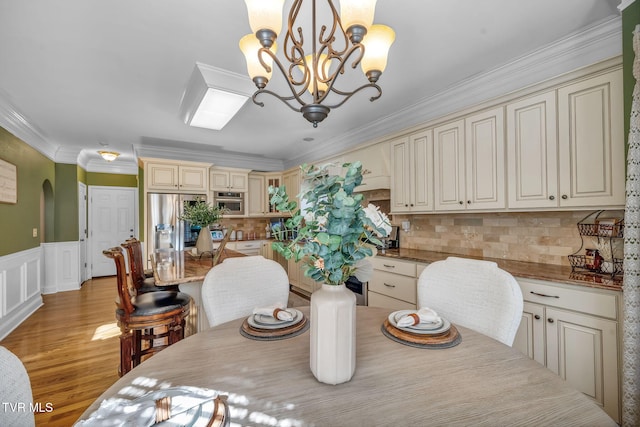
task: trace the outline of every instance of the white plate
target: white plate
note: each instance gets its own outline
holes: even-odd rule
[[[442,321],[442,325],[435,325],[421,324],[409,327],[401,327],[397,325],[397,319],[399,319],[403,316],[410,313],[414,313],[416,310],[399,310],[389,314],[388,319],[389,323],[395,327],[402,330],[417,334],[422,334],[426,335],[431,334],[437,334],[445,332],[450,329],[451,323],[446,319],[441,317]]]
[[[302,320],[303,316],[302,312],[294,308],[287,308],[286,311],[290,312],[294,316],[293,320],[289,321],[284,321],[276,319],[272,316],[262,315],[258,314],[249,316],[247,320],[249,325],[255,328],[264,329],[278,329],[291,326],[296,324]]]

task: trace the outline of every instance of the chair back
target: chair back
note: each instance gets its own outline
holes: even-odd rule
[[[226,234],[220,243],[214,254],[213,258],[212,265],[215,266],[221,262],[221,257],[224,251],[226,244],[229,242],[231,234],[233,230],[233,227],[229,227]]]
[[[206,275],[202,287],[202,302],[210,327],[241,317],[251,315],[254,308],[276,305],[287,306],[289,293],[289,282],[287,273],[279,263],[260,256],[247,256],[226,259],[221,263],[213,267]]]
[[[114,260],[116,268],[117,287],[119,300],[119,307],[123,309],[128,314],[132,313],[135,308],[132,302],[132,297],[136,297],[137,293],[135,286],[131,285],[127,279],[126,266],[123,251],[121,247],[114,247],[103,251],[104,255]]]
[[[519,285],[512,275],[498,267],[495,262],[452,257],[432,263],[425,268],[418,280],[418,306],[431,308],[453,323],[463,326],[489,336],[510,346],[512,345],[522,317],[523,309],[523,298]]]
[[[126,239],[126,241],[120,245],[125,248],[127,252],[129,262],[129,266],[131,281],[138,290],[142,285],[145,279],[144,263],[142,253],[141,243],[137,238]]]
[[[0,401],[5,406],[0,412],[0,426],[35,426],[35,421],[34,414],[31,409],[33,403],[31,386],[28,374],[20,359],[10,351],[4,347],[0,346],[0,372],[2,372],[2,380],[0,383]],[[18,407],[18,405],[26,405],[22,407]],[[12,405],[15,410],[12,410]]]

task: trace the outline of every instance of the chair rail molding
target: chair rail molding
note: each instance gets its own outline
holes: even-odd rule
[[[27,250],[0,257],[0,340],[5,337],[39,308],[43,303],[41,293],[41,287],[43,276],[42,267],[43,263],[42,258],[43,251],[40,247]]]
[[[80,244],[76,241],[66,242],[43,243],[44,275],[42,293],[47,294],[80,289]]]

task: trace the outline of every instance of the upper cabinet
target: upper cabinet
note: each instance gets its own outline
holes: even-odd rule
[[[250,173],[248,176],[248,188],[247,207],[246,211],[248,216],[264,216],[267,212],[267,195],[265,191],[265,176],[261,173]]]
[[[409,136],[396,139],[390,142],[392,168],[395,172],[391,176],[391,209],[393,213],[418,212],[432,211],[433,207],[433,135],[432,130],[426,130]]]
[[[504,156],[504,118],[503,107],[469,116],[463,120],[459,120],[434,128],[434,184],[435,210],[501,209],[505,207],[504,182],[505,169]]]
[[[560,205],[564,207],[593,206],[623,206],[625,202],[625,178],[623,120],[623,95],[622,70],[617,70],[562,87],[558,91],[558,110],[560,197]]]
[[[144,165],[146,190],[153,190],[183,192],[202,193],[206,194],[208,190],[208,176],[209,166],[205,164],[193,164],[186,162],[174,163],[166,162],[146,161]]]
[[[559,199],[558,192],[557,133],[556,108],[556,92],[552,91],[534,96],[506,105],[507,125],[508,207],[513,208],[524,208],[557,207]]]
[[[344,154],[343,159],[344,162],[352,163],[359,160],[362,164],[362,170],[363,180],[361,186],[357,189],[360,191],[366,191],[380,189],[390,189],[390,144],[388,140],[380,143],[375,144],[352,151]]]
[[[242,192],[248,192],[248,185],[249,171],[250,170],[213,167],[210,171],[210,187],[211,191]]]

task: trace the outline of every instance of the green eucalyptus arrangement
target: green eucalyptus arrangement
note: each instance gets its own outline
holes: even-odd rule
[[[205,227],[218,222],[223,216],[225,209],[210,204],[200,197],[196,197],[194,203],[190,204],[185,204],[182,216],[179,217],[180,220],[185,220],[194,226]]]
[[[391,230],[389,219],[375,205],[369,204],[365,209],[362,205],[363,194],[354,194],[355,189],[362,181],[362,163],[357,161],[343,164],[344,176],[328,174],[329,164],[320,167],[306,164],[301,166],[303,191],[299,195],[303,209],[298,208],[297,202],[290,200],[285,187],[269,187],[270,201],[277,211],[292,214],[285,222],[285,227],[290,230],[298,230],[293,239],[287,242],[279,241],[272,243],[272,248],[286,257],[305,264],[305,275],[318,282],[334,285],[342,284],[357,271],[359,262],[373,255],[373,245],[381,244],[380,238],[388,236]]]

